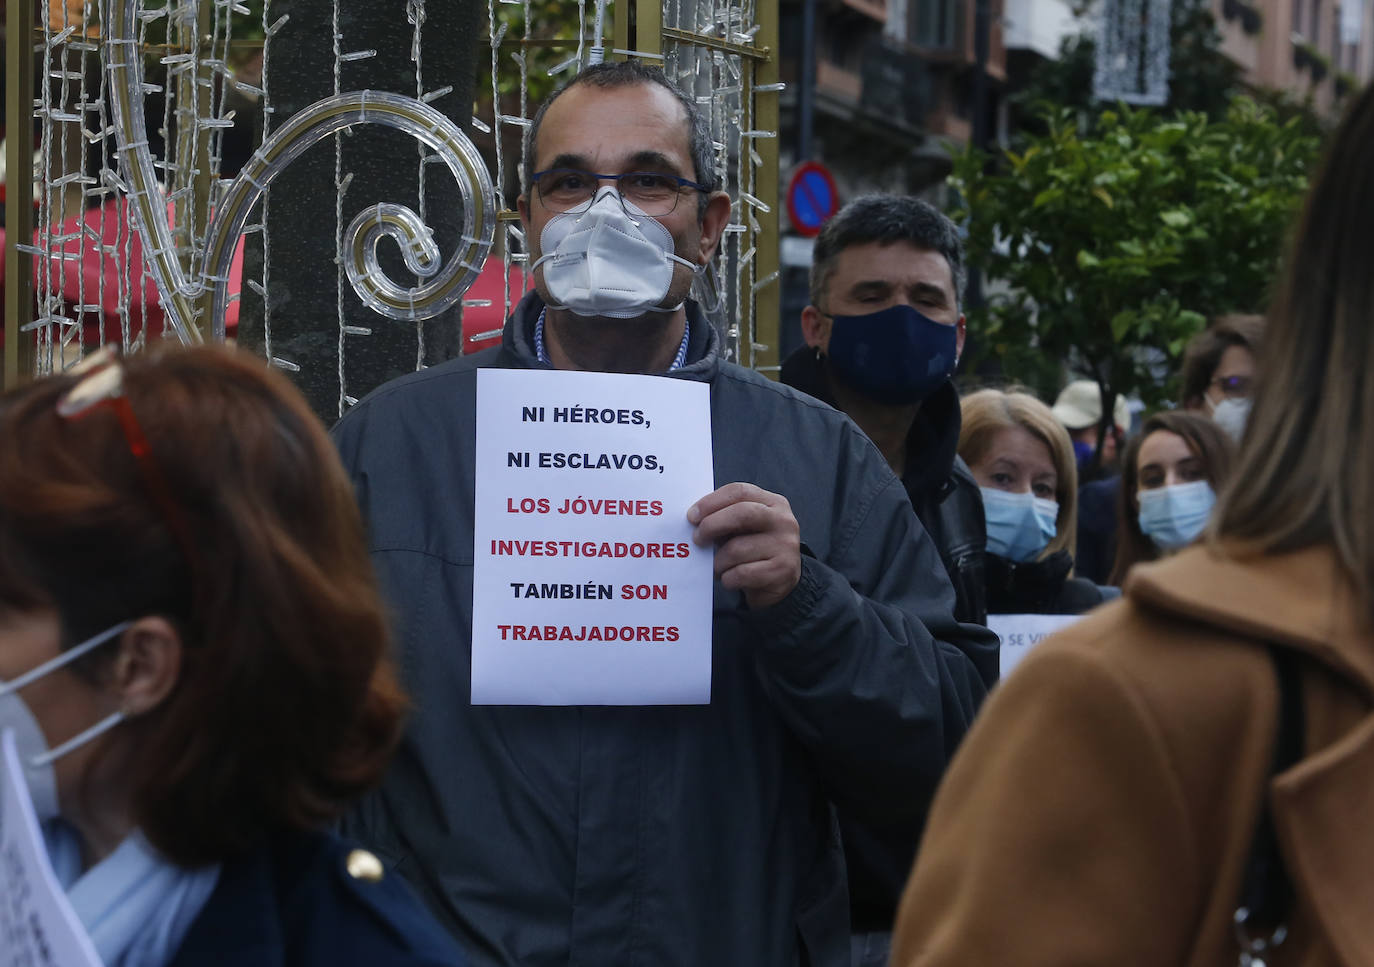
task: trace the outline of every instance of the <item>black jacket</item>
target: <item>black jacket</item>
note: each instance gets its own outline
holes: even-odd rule
[[[1119,474],[1080,485],[1078,496],[1078,524],[1077,545],[1074,556],[1075,574],[1098,584],[1107,584],[1115,562],[1119,494],[1121,479]]]
[[[807,548],[799,585],[778,605],[753,611],[716,581],[712,618],[712,683],[710,705],[638,707],[478,707],[470,704],[476,395],[481,367],[540,369],[531,341],[540,302],[531,292],[506,325],[502,346],[405,376],[377,390],[345,415],[333,432],[369,524],[372,556],[397,622],[397,652],[415,709],[384,785],[348,819],[348,829],[398,865],[457,936],[474,965],[661,967],[724,965],[848,967],[846,881],[829,803],[838,803],[860,816],[902,822],[921,814],[998,669],[997,642],[987,630],[954,622],[950,584],[899,483],[870,442],[841,413],[720,357],[720,338],[693,306],[687,365],[667,377],[709,384],[715,483],[746,481],[787,497]]]
[[[1101,587],[1084,578],[1069,576],[1075,562],[1067,551],[1061,550],[1041,560],[1020,563],[992,554],[986,555],[989,614],[1081,614],[1107,601],[1118,597],[1120,592],[1116,588]]]
[[[329,833],[283,832],[261,848],[225,862],[211,896],[191,926],[168,967],[465,967],[467,961],[400,876],[388,872],[378,878],[368,869],[349,871],[354,846]]]
[[[923,403],[908,435],[906,465],[902,481],[915,512],[935,544],[956,593],[955,617],[961,621],[985,625],[987,613],[984,568],[986,529],[980,489],[956,450],[961,426],[959,399],[952,382],[947,382]],[[843,808],[838,812],[849,880],[851,928],[856,932],[890,930],[901,893],[911,869],[924,820],[924,814],[914,822],[878,824],[859,821]],[[811,347],[801,347],[783,363],[781,381],[834,406],[827,369]]]
[[[958,394],[952,382],[947,382],[922,404],[908,437],[906,466],[902,479],[914,510],[938,550],[956,594],[955,617],[962,622],[985,625],[987,613],[983,557],[986,544],[985,520],[979,487],[957,451],[961,420]],[[781,368],[780,381],[829,404],[836,405],[825,366],[811,347],[804,346],[789,356]]]

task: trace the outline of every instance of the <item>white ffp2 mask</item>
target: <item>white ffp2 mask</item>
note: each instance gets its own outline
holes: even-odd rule
[[[580,213],[561,213],[550,218],[540,235],[541,256],[531,269],[542,268],[551,308],[570,311],[581,316],[632,318],[651,311],[672,312],[681,306],[661,306],[671,285],[675,261],[700,273],[701,267],[676,255],[672,235],[662,224],[623,197],[612,186],[601,187],[588,209]]]

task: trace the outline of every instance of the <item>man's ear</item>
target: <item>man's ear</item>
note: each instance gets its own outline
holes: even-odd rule
[[[963,355],[966,338],[966,317],[961,313],[956,324],[956,358],[961,359]]]
[[[731,204],[730,196],[725,191],[716,191],[709,196],[706,207],[700,221],[700,251],[703,264],[709,263],[714,255],[729,219]]]
[[[530,222],[529,215],[529,207],[527,195],[523,193],[517,197],[517,210],[519,214],[523,228],[528,239]]]
[[[801,316],[801,323],[802,333],[806,344],[819,350],[823,354],[827,352],[830,339],[832,324],[832,319],[811,305],[807,305],[803,310]]]
[[[163,702],[174,688],[179,678],[183,644],[179,633],[171,623],[162,617],[148,616],[136,621],[122,633],[112,675],[112,687],[116,693],[120,710],[129,718],[148,712]]]

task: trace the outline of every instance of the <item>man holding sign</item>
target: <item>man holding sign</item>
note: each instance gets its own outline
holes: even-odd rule
[[[352,409],[334,431],[373,531],[373,554],[398,620],[401,662],[417,707],[389,780],[351,819],[351,828],[409,876],[479,965],[848,965],[847,899],[829,802],[882,821],[920,814],[997,669],[996,639],[953,621],[951,586],[898,481],[866,438],[840,413],[723,360],[719,335],[687,297],[693,279],[712,257],[729,217],[729,198],[717,188],[712,144],[694,104],[657,71],[625,62],[588,68],[535,115],[521,208],[536,284],[507,322],[502,347],[395,380]]]

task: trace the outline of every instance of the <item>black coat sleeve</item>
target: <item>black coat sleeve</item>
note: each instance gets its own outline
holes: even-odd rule
[[[804,556],[800,583],[787,598],[770,608],[749,613],[747,619],[760,638],[757,663],[766,692],[797,738],[810,750],[833,801],[857,818],[891,822],[920,815],[998,672],[998,642],[994,634],[981,626],[959,624],[952,617],[953,592],[938,554],[916,518],[897,478],[888,474],[860,502],[844,507],[848,519],[825,561]]]

